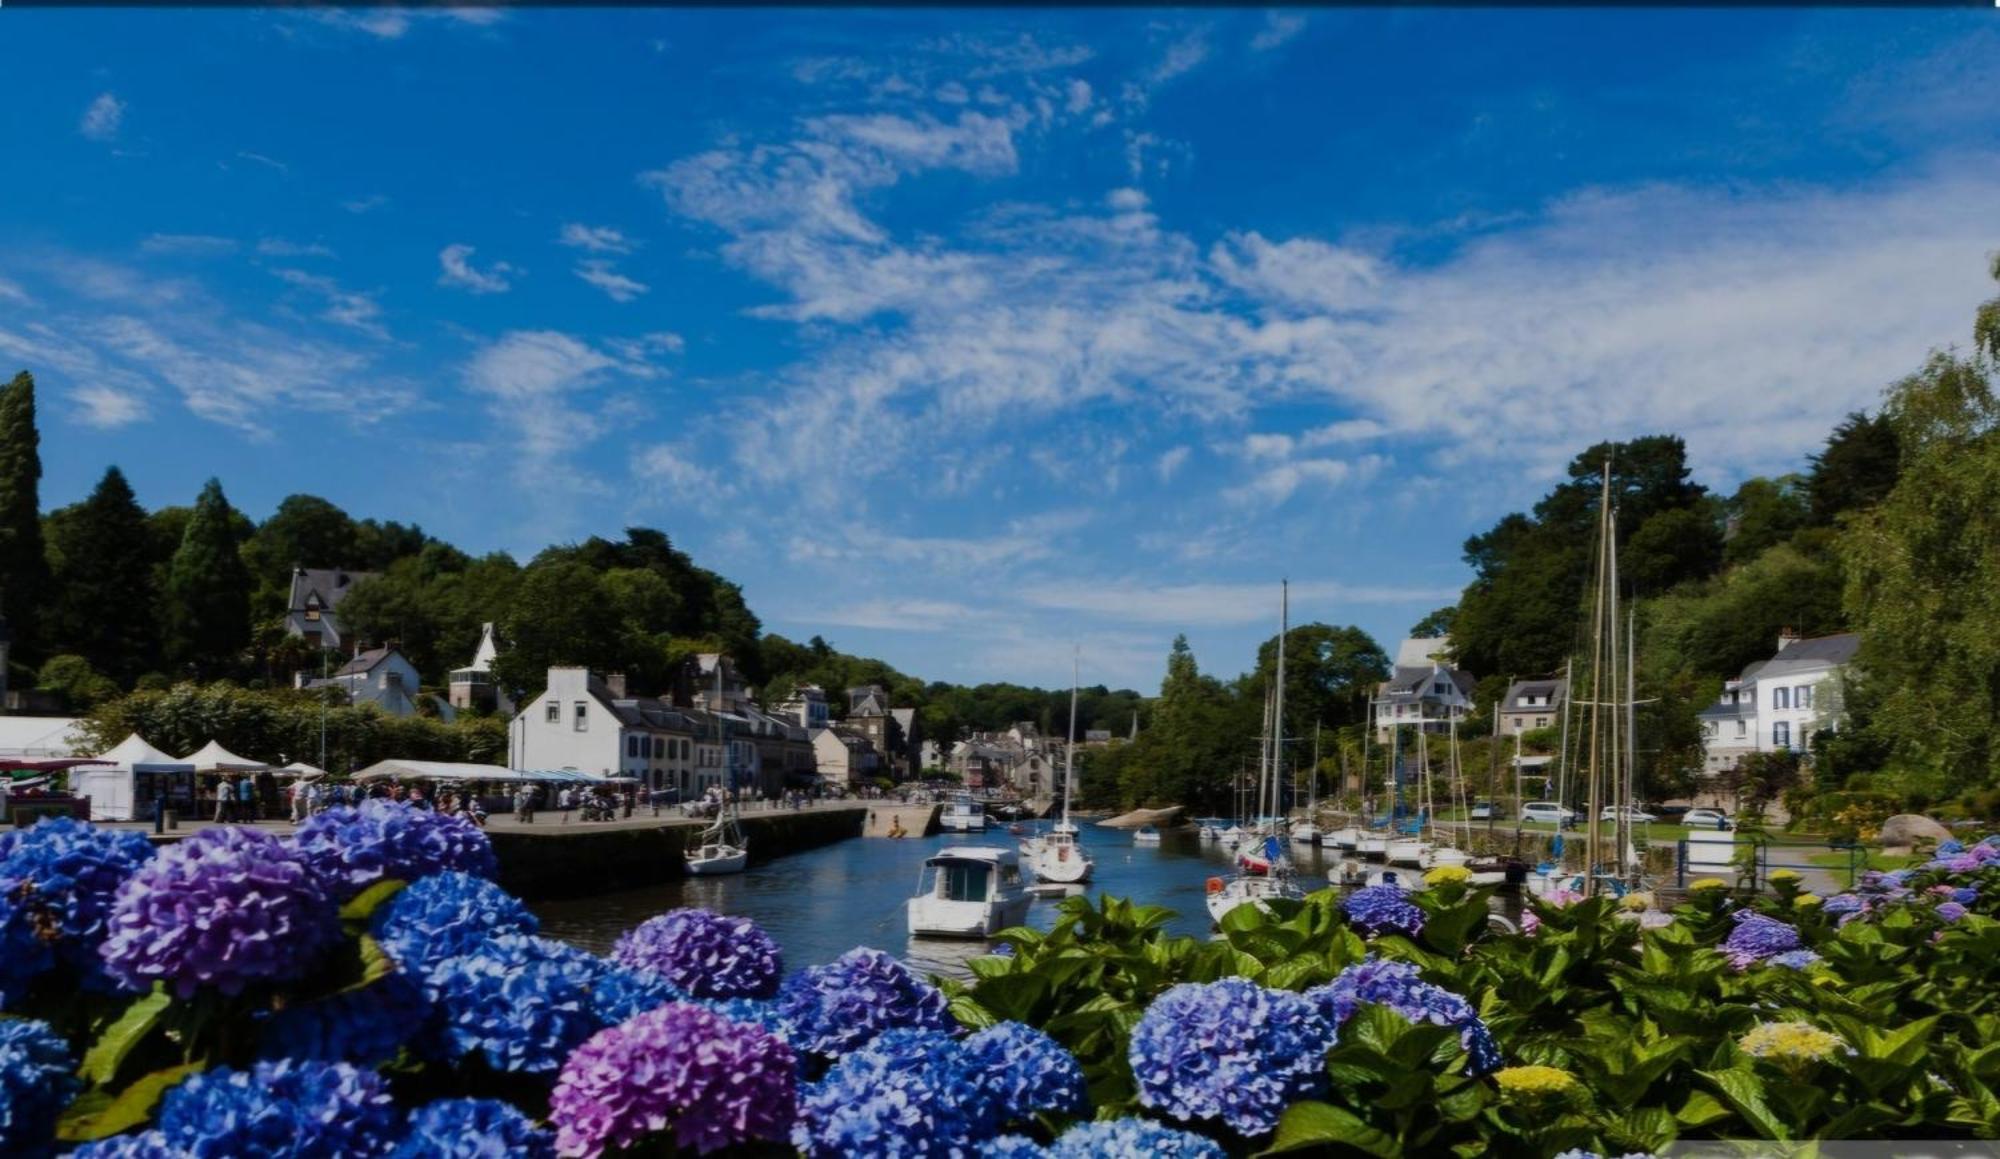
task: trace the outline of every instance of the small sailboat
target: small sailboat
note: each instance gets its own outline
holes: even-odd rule
[[[1210,817],[1197,819],[1198,835],[1201,842],[1206,843],[1217,843],[1221,841],[1224,831],[1229,828],[1231,823],[1227,819]]]
[[[1317,795],[1317,777],[1319,758],[1319,726],[1316,722],[1314,734],[1313,759],[1309,782],[1309,799],[1304,818],[1293,823],[1289,831],[1291,842],[1314,847],[1320,843],[1321,834],[1316,823],[1318,814]]]
[[[1207,883],[1206,905],[1212,919],[1219,924],[1229,913],[1244,905],[1255,905],[1268,910],[1268,902],[1275,899],[1300,899],[1304,896],[1293,875],[1280,828],[1274,823],[1261,836],[1253,848],[1242,850],[1238,859],[1243,871],[1230,878],[1210,878]],[[1277,813],[1283,765],[1285,645],[1288,635],[1288,583],[1281,586],[1281,626],[1278,641],[1275,692],[1268,716],[1260,773],[1258,811],[1270,814]]]
[[[1135,844],[1158,844],[1161,840],[1161,833],[1159,829],[1151,824],[1147,824],[1134,831],[1133,838]]]
[[[1063,885],[1087,883],[1095,864],[1080,842],[1078,828],[1071,819],[1071,807],[1075,794],[1074,760],[1078,693],[1078,660],[1073,656],[1073,679],[1071,712],[1065,756],[1063,814],[1047,836],[1025,847],[1033,874],[1039,881]]]
[[[696,841],[685,852],[686,869],[690,876],[716,876],[740,873],[747,867],[748,850],[747,842],[738,820],[736,803],[737,789],[732,747],[728,735],[726,718],[717,715],[718,731],[724,756],[724,789],[715,820],[701,832]],[[717,675],[719,701],[721,668],[718,664]]]
[[[1017,852],[1005,847],[948,847],[926,861],[918,882],[918,892],[908,900],[907,910],[910,933],[917,936],[989,938],[1006,928],[1022,924],[1032,899],[1023,886]]]

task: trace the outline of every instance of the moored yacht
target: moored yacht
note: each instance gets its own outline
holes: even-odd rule
[[[917,893],[907,904],[909,931],[918,936],[987,938],[1024,920],[1031,900],[1023,885],[1018,856],[1012,848],[967,846],[945,848],[925,862]]]
[[[981,832],[987,827],[987,817],[983,806],[968,794],[957,794],[948,802],[940,824],[947,832]]]

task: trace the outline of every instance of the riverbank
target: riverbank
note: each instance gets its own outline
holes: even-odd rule
[[[500,863],[499,881],[511,892],[528,900],[570,898],[657,885],[686,877],[684,851],[708,821],[643,810],[629,818],[584,822],[578,813],[543,810],[528,824],[507,815],[492,816],[485,829]],[[867,811],[866,802],[819,802],[805,808],[750,809],[740,819],[753,865],[861,835]],[[160,844],[175,844],[214,823],[183,823],[176,829],[154,835],[150,823],[105,823],[102,828],[138,831]],[[296,828],[288,821],[258,821],[254,827],[287,836]]]

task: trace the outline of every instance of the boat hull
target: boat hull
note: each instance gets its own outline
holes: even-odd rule
[[[1220,923],[1228,913],[1243,905],[1257,905],[1269,913],[1268,901],[1277,898],[1299,899],[1304,895],[1297,886],[1287,881],[1266,877],[1238,877],[1210,890],[1206,899],[1207,908],[1213,921]]]
[[[1015,896],[999,897],[983,902],[958,902],[929,897],[911,898],[907,904],[910,934],[926,937],[986,939],[1004,929],[1022,924],[1032,899],[1026,893]]]
[[[723,847],[709,847],[697,852],[690,853],[687,859],[687,872],[693,876],[717,876],[743,872],[747,865],[747,849]]]
[[[1321,848],[1332,848],[1347,851],[1355,850],[1360,835],[1358,831],[1352,828],[1344,828],[1330,831],[1320,836]]]
[[[1386,857],[1389,847],[1389,840],[1385,837],[1361,835],[1357,839],[1355,850],[1358,855],[1364,858],[1380,860]]]
[[[1390,864],[1414,867],[1421,867],[1432,849],[1427,842],[1411,839],[1399,839],[1388,842],[1386,852],[1386,859]]]

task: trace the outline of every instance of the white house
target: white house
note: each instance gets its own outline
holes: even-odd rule
[[[448,692],[451,707],[460,710],[511,710],[513,705],[493,682],[492,668],[499,655],[495,623],[482,623],[481,637],[471,661],[465,667],[453,670],[449,675]]]
[[[306,679],[303,673],[295,679],[304,688],[338,687],[344,690],[352,704],[374,704],[390,715],[404,717],[416,715],[420,677],[413,665],[395,648],[381,647],[358,653],[327,679]]]
[[[1748,665],[1737,680],[1726,682],[1719,702],[1700,713],[1706,753],[1705,770],[1713,775],[1734,767],[1741,755],[1749,752],[1806,751],[1814,733],[1824,729],[1837,729],[1840,723],[1837,675],[1851,662],[1859,646],[1859,634],[1848,633],[1804,639],[1789,631],[1781,634],[1773,658]]]
[[[600,679],[582,668],[550,668],[544,691],[526,700],[510,726],[509,768],[517,770],[570,770],[603,776],[621,775],[639,778],[648,789],[676,788],[690,794],[720,782],[721,752],[713,743],[714,725],[656,699],[626,697],[621,675]],[[755,744],[738,742],[753,761]]]
[[[288,633],[326,649],[339,650],[343,649],[343,636],[336,609],[356,582],[374,577],[375,573],[351,572],[340,569],[316,569],[296,567],[293,574],[285,625]]]
[[[1449,637],[1407,638],[1400,644],[1391,678],[1379,685],[1373,703],[1377,741],[1385,744],[1396,727],[1414,726],[1428,732],[1445,732],[1452,720],[1465,718],[1472,710],[1476,681],[1468,674],[1446,663],[1450,647]]]

